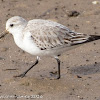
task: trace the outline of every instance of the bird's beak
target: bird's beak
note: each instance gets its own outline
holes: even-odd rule
[[[0,35],[0,40],[2,38],[9,33],[6,29],[5,31],[3,31]]]

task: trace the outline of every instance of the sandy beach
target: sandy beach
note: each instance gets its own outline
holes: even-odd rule
[[[34,62],[36,58],[36,57],[29,54],[18,48],[14,42],[13,38],[11,34],[7,34],[5,37],[0,39],[0,100],[33,100],[31,99],[38,100],[92,100],[100,100],[100,44],[100,40],[95,41],[88,43],[82,45],[77,48],[71,50],[64,53],[59,57],[61,61],[61,79],[57,80],[50,80],[50,77],[52,77],[56,75],[57,71],[57,64],[55,59],[50,57],[42,57],[38,65],[35,66],[32,70],[27,73],[26,77],[22,78],[18,78],[12,77],[19,74],[20,74],[30,67]],[[16,16],[20,16],[26,19],[26,20],[37,19],[41,19],[52,20],[62,24],[77,32],[83,33],[91,35],[100,35],[100,2],[97,2],[97,4],[92,4],[93,0],[0,0],[0,35],[5,29],[6,21],[11,17]]]

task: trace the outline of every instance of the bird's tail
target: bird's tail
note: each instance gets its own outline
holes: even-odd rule
[[[76,39],[78,38],[75,38],[73,43],[71,44],[74,45],[82,44],[86,43],[100,39],[100,36],[98,35],[92,35],[86,36],[84,35],[83,37]]]
[[[100,36],[98,35],[90,35],[90,36],[86,42],[89,42],[94,41],[100,39]]]

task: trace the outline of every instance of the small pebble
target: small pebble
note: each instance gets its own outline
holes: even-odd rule
[[[94,29],[97,29],[97,27],[94,27]]]
[[[77,78],[83,78],[81,76],[77,75]]]
[[[90,24],[90,21],[86,21],[86,23]]]
[[[96,45],[95,41],[93,44]]]
[[[58,10],[58,8],[55,8],[55,10]]]
[[[95,4],[93,5],[98,4],[100,3],[99,1],[93,1],[92,4]]]
[[[80,13],[76,11],[67,11],[68,18],[69,17],[78,17],[76,16],[80,15]]]
[[[88,77],[90,79],[93,77]]]
[[[57,74],[57,71],[53,72],[49,72],[52,74]]]
[[[71,95],[73,95],[72,91],[70,94]]]
[[[7,51],[9,48],[5,47],[3,49],[2,47],[0,51],[3,52]]]
[[[6,60],[4,58],[0,57],[0,60]]]
[[[88,82],[87,85],[90,85]]]
[[[77,29],[79,29],[79,27],[80,26],[76,25],[74,27],[75,31]]]
[[[86,61],[88,62],[90,60],[87,59]]]
[[[97,62],[94,63],[97,64]]]
[[[34,90],[29,90],[32,91]]]

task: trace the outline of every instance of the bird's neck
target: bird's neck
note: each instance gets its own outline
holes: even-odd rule
[[[23,40],[24,36],[22,32],[23,31],[18,31],[18,33],[13,35],[14,39],[15,42],[18,47],[22,48],[23,44]]]
[[[18,47],[23,48],[23,42],[24,34],[23,33],[25,32],[23,32],[26,26],[27,26],[27,22],[22,25],[17,26],[19,27],[14,28],[11,30],[10,31],[11,34],[13,35],[14,39],[15,42]]]

